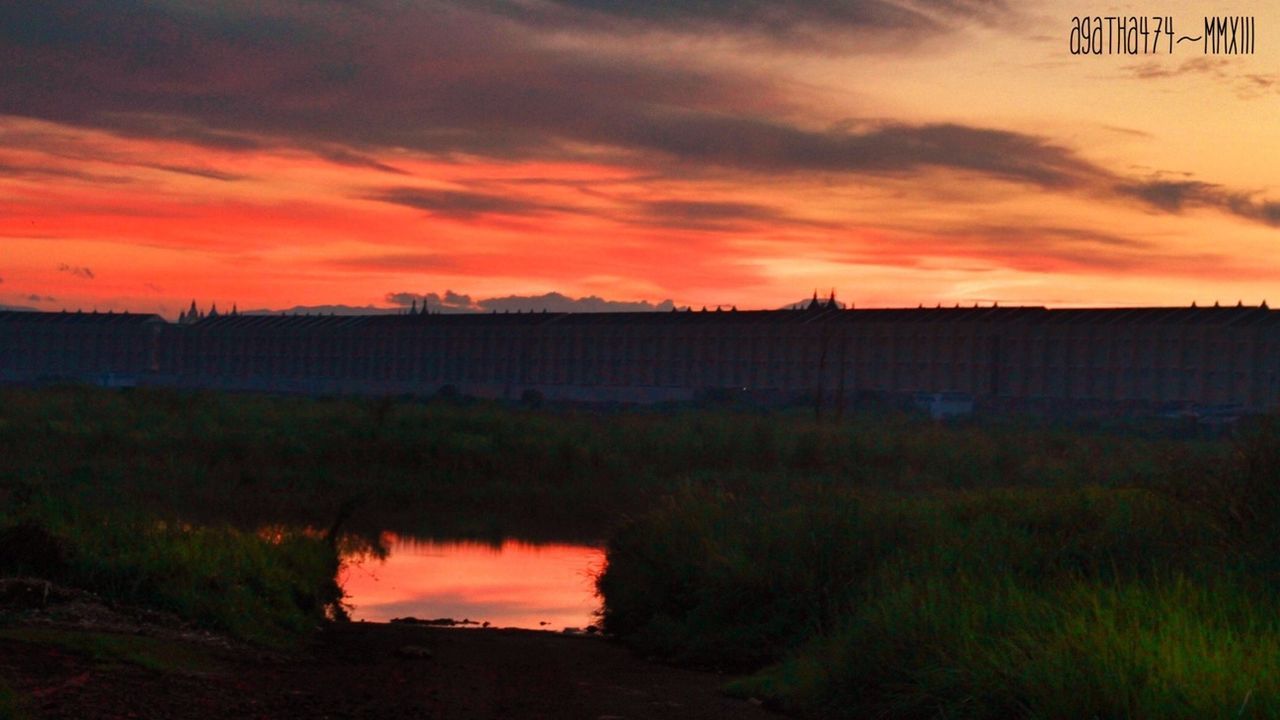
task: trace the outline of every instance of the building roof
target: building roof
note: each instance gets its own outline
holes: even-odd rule
[[[1047,322],[1055,324],[1152,324],[1205,325],[1250,325],[1275,323],[1280,317],[1280,313],[1261,307],[1150,307],[1094,309],[1069,309],[1049,311]]]
[[[19,324],[29,324],[45,326],[61,325],[87,327],[105,327],[140,326],[152,323],[165,323],[164,319],[156,314],[100,312],[65,312],[0,311],[0,323]]]
[[[432,326],[443,327],[520,327],[625,325],[676,326],[787,324],[802,325],[831,322],[850,323],[968,323],[991,324],[1023,322],[1057,326],[1152,325],[1265,326],[1280,324],[1280,312],[1263,307],[1153,307],[1082,309],[1049,309],[1039,306],[1017,307],[986,306],[885,309],[839,309],[822,307],[787,310],[724,310],[570,313],[533,312],[377,315],[253,315],[231,314],[206,317],[188,325],[171,325],[186,331],[242,330],[379,329]],[[123,326],[156,323],[170,325],[158,315],[133,313],[0,311],[0,323],[91,326]]]
[[[356,327],[364,324],[373,316],[351,315],[296,314],[284,315],[266,315],[224,314],[226,315],[208,316],[183,327],[196,330],[253,329],[299,329]]]

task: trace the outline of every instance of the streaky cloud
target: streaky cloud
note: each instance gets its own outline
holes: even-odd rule
[[[82,279],[91,280],[95,279],[96,275],[90,268],[70,265],[64,263],[58,265],[57,270],[60,272],[66,273]]]
[[[405,309],[416,305],[433,311],[450,312],[634,312],[665,312],[676,308],[675,302],[669,299],[660,302],[611,300],[592,295],[575,298],[555,291],[539,295],[513,295],[475,300],[469,295],[447,290],[443,295],[436,293],[391,292],[384,297],[387,302]]]
[[[625,301],[609,300],[593,295],[575,298],[556,292],[551,292],[542,295],[526,296],[514,295],[487,299],[478,301],[477,305],[484,310],[502,312],[532,312],[544,310],[551,312],[659,312],[673,310],[676,304],[669,299],[656,303],[645,301]]]
[[[1012,13],[1011,7],[1002,0],[920,0],[916,2],[897,0],[680,0],[657,2],[650,0],[557,0],[535,3],[512,0],[487,0],[484,5],[495,12],[530,23],[553,27],[616,26],[620,21],[642,27],[655,27],[683,33],[755,34],[785,39],[816,33],[911,31],[930,34],[944,32],[963,22],[990,23],[994,18]]]
[[[406,187],[388,189],[369,195],[369,199],[408,207],[428,212],[438,216],[461,219],[493,214],[526,216],[543,214],[556,208],[551,206],[507,196],[460,190],[441,190]]]
[[[914,178],[936,171],[1131,204],[1166,214],[1204,207],[1270,227],[1279,223],[1277,203],[1244,190],[1201,183],[1180,185],[1130,176],[1095,163],[1071,146],[1039,134],[959,123],[856,122],[827,128],[802,125],[784,110],[795,90],[764,74],[595,42],[555,43],[559,11],[671,26],[717,22],[724,27],[769,27],[775,14],[825,25],[899,28],[950,17],[976,21],[1011,9],[998,0],[849,0],[643,3],[639,0],[577,0],[467,3],[432,0],[411,4],[374,0],[350,3],[270,0],[209,5],[145,0],[49,0],[0,8],[0,37],[9,61],[0,65],[0,113],[104,130],[129,137],[176,141],[234,152],[300,147],[337,162],[398,172],[375,155],[381,151],[518,160],[578,160],[604,153],[616,161],[664,177],[686,178],[695,173],[780,182],[791,175]],[[498,214],[529,217],[566,209],[523,197],[477,190],[425,189],[406,185],[378,190],[369,198],[459,220]],[[766,210],[689,205],[666,208],[679,224],[704,227],[765,220]],[[1188,61],[1169,73],[1214,73],[1218,65]],[[520,19],[544,11],[553,27]],[[1136,66],[1129,72],[1157,76],[1168,69]],[[598,28],[592,41],[614,38]]]
[[[886,123],[859,130],[812,131],[765,119],[700,113],[646,118],[619,131],[621,142],[685,159],[759,172],[826,171],[873,174],[904,174],[927,167],[972,172],[1048,188],[1078,188],[1106,173],[1070,150],[1034,135],[951,123],[918,125]]]
[[[167,164],[148,164],[147,167],[158,170],[179,174],[226,182],[234,182],[244,180],[247,176],[224,172],[210,168],[195,167],[187,165]]]
[[[1225,188],[1219,185],[1195,180],[1172,180],[1155,179],[1146,181],[1120,183],[1115,189],[1118,194],[1135,198],[1155,210],[1177,214],[1189,208],[1205,208],[1227,213],[1248,220],[1280,228],[1280,201],[1261,199],[1257,194]]]
[[[350,270],[408,272],[448,269],[454,267],[459,259],[456,254],[436,253],[394,253],[386,254],[334,258],[322,261],[323,265]]]

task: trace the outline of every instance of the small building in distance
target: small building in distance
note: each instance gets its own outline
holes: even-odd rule
[[[916,406],[928,414],[931,418],[939,420],[968,416],[973,414],[974,404],[972,396],[966,393],[952,392],[917,393],[914,399]]]

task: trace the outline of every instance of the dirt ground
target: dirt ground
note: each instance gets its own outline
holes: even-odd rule
[[[677,669],[650,662],[605,639],[533,631],[436,627],[404,624],[346,623],[326,627],[309,647],[286,655],[265,653],[205,634],[164,627],[147,617],[135,622],[117,613],[89,613],[83,608],[62,615],[0,613],[0,679],[18,698],[20,718],[310,718],[587,719],[591,720],[646,719],[778,718],[758,705],[722,696],[717,690],[728,678],[716,674]]]

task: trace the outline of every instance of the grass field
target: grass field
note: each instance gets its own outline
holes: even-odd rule
[[[1153,425],[1084,430],[1013,421],[944,425],[901,415],[854,416],[839,424],[816,424],[807,413],[712,410],[539,410],[465,401],[431,402],[55,388],[0,391],[0,543],[24,552],[0,552],[0,572],[44,575],[124,601],[156,607],[260,643],[288,643],[336,611],[335,546],[324,537],[336,525],[372,536],[382,530],[441,537],[609,538],[609,567],[600,579],[607,630],[648,654],[748,674],[729,689],[813,717],[996,718],[1280,717],[1280,431],[1265,421],[1226,441],[1174,439]]]
[[[861,416],[837,426],[815,424],[806,412],[773,414],[717,411],[534,411],[483,403],[397,402],[385,399],[319,399],[163,391],[109,392],[83,388],[0,391],[0,491],[17,500],[44,494],[98,508],[117,506],[251,527],[271,522],[327,526],[343,504],[354,500],[362,507],[350,522],[374,531],[387,527],[451,536],[518,534],[602,539],[624,518],[691,482],[754,493],[798,480],[911,492],[924,488],[967,489],[998,485],[1076,488],[1088,485],[1130,485],[1157,477],[1168,453],[1202,452],[1201,445],[1110,433],[1085,433],[1023,425],[948,428],[900,416]]]
[[[2,679],[0,679],[0,720],[23,720],[28,717],[25,705],[20,697],[6,685]]]
[[[918,718],[1280,718],[1280,559],[1277,555],[1280,435],[1267,426],[1216,448],[1164,448],[1166,462],[1125,482],[1038,485],[995,475],[985,486],[918,488],[908,493],[886,486],[813,482],[747,495],[694,487],[618,532],[609,543],[609,566],[598,583],[605,599],[605,628],[648,653],[701,665],[754,673],[729,688],[806,716]]]

